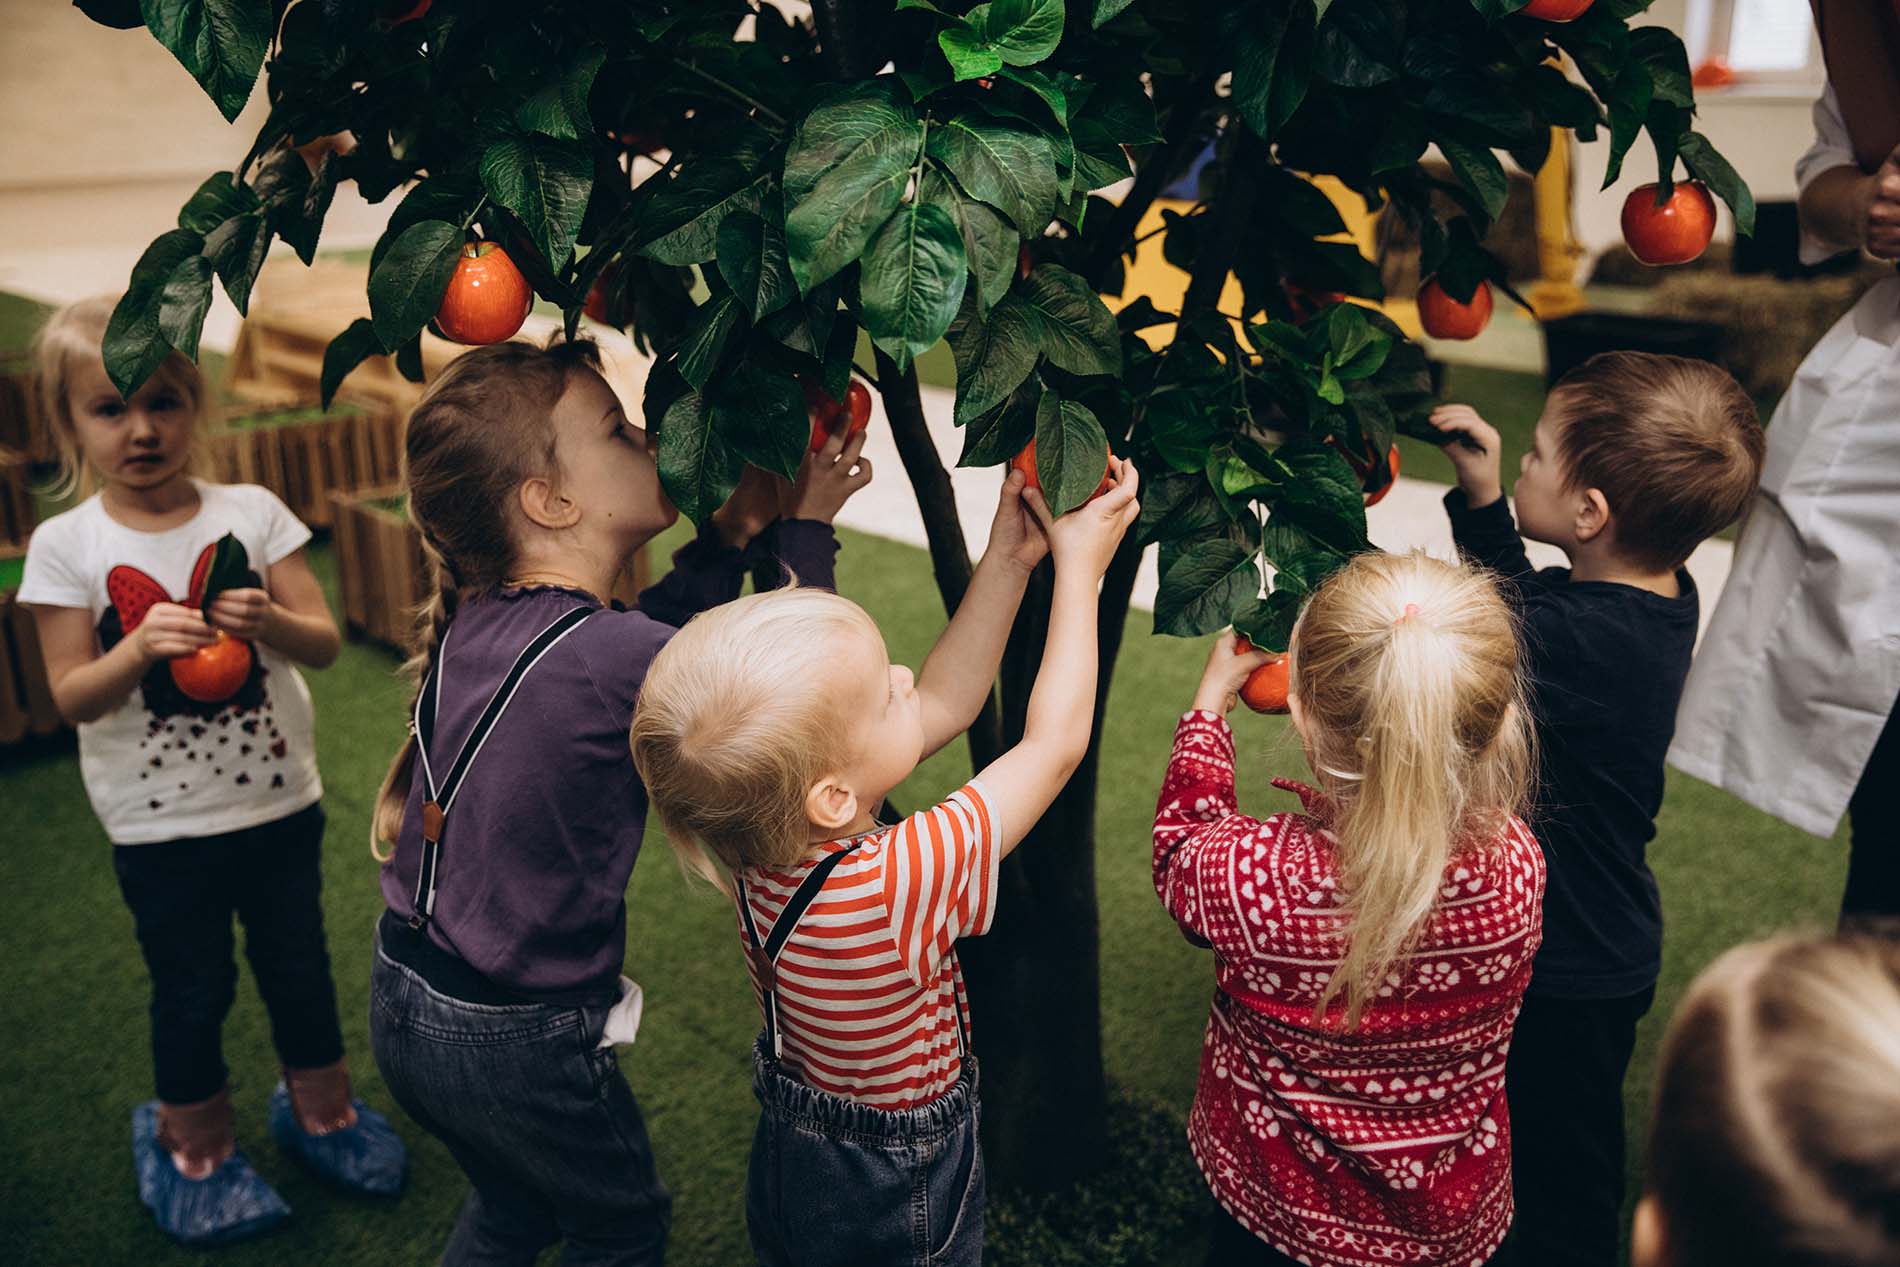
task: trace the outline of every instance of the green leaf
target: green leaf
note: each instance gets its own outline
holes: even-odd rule
[[[719,230],[727,216],[739,211],[760,212],[772,178],[769,168],[755,172],[734,159],[716,154],[688,164],[656,194],[644,212],[641,228],[633,243],[636,252],[666,265],[685,266],[704,262],[715,257]]]
[[[1241,118],[1262,140],[1272,140],[1304,96],[1304,83],[1296,95],[1289,88],[1276,95],[1274,89],[1276,66],[1291,23],[1303,19],[1303,5],[1281,0],[1256,20],[1244,23],[1236,49],[1230,95]],[[1290,65],[1282,69],[1282,77],[1290,77],[1294,70]]]
[[[382,343],[376,336],[372,322],[366,318],[357,318],[346,330],[334,337],[326,347],[321,368],[320,389],[322,407],[327,409],[345,378],[366,359],[383,353]]]
[[[482,184],[490,197],[521,220],[547,263],[557,271],[567,267],[593,185],[593,162],[590,150],[581,144],[539,135],[507,137],[488,146],[479,161]]]
[[[933,204],[913,202],[900,207],[870,244],[863,258],[859,289],[863,327],[903,371],[912,359],[940,341],[956,316],[968,281],[968,265],[959,228],[947,212]]]
[[[999,54],[1003,62],[1011,66],[1030,66],[1042,61],[1054,53],[1061,40],[1065,20],[1064,0],[993,0],[971,10],[966,19]]]
[[[744,463],[713,427],[712,405],[702,393],[688,392],[677,397],[666,408],[659,431],[656,465],[668,499],[693,523],[701,523],[733,494]]]
[[[747,362],[721,384],[713,396],[712,416],[714,429],[745,462],[793,479],[808,449],[811,427],[803,392],[793,376]]]
[[[1488,148],[1443,135],[1434,138],[1460,182],[1478,201],[1489,220],[1494,222],[1502,210],[1508,193],[1508,180],[1496,155]]]
[[[421,331],[437,312],[464,246],[464,232],[456,225],[440,221],[423,221],[409,227],[400,235],[371,274],[367,285],[373,326],[384,349],[396,349]]]
[[[718,271],[755,321],[797,299],[799,294],[790,269],[782,221],[772,214],[762,216],[742,209],[729,212],[720,225],[716,239]]]
[[[232,217],[210,231],[205,238],[204,254],[210,258],[228,296],[241,315],[247,315],[249,295],[268,249],[270,238],[262,213],[250,213]]]
[[[1106,433],[1093,412],[1079,402],[1063,399],[1053,390],[1045,390],[1037,408],[1035,435],[1037,474],[1051,511],[1058,516],[1086,502],[1102,481],[1110,451]]]
[[[141,0],[140,10],[151,33],[195,77],[228,122],[233,122],[248,100],[264,60],[274,26],[272,7],[268,0]]]
[[[858,259],[901,202],[923,139],[923,126],[914,123],[907,129],[892,129],[876,133],[851,152],[850,156],[823,176],[790,211],[785,225],[792,273],[804,293],[827,280]]]
[[[1248,639],[1257,649],[1282,654],[1289,649],[1291,636],[1307,594],[1293,585],[1283,588],[1277,587],[1266,596],[1242,607],[1234,616],[1232,624],[1237,632]]]
[[[1148,439],[1164,462],[1177,472],[1198,473],[1205,468],[1210,448],[1219,432],[1219,421],[1204,399],[1193,391],[1178,387],[1156,392],[1147,399],[1144,413]]]
[[[1348,463],[1335,448],[1305,441],[1282,445],[1273,455],[1284,474],[1279,493],[1272,506],[1274,515],[1282,515],[1330,548],[1350,554],[1367,549],[1362,486]]]
[[[1012,459],[1024,449],[1034,437],[1042,387],[1036,379],[1030,379],[1019,385],[1003,402],[964,424],[964,447],[957,464],[960,468],[993,466]]]
[[[962,82],[994,75],[1004,67],[1004,60],[1001,52],[990,46],[981,34],[964,23],[944,28],[938,35],[938,42],[957,82]]]
[[[799,123],[785,158],[783,184],[788,208],[797,206],[827,174],[867,144],[915,148],[922,139],[914,105],[906,98],[902,85],[892,77],[882,77],[830,98],[809,112]]]
[[[214,174],[202,183],[180,210],[177,226],[206,236],[230,218],[258,210],[261,204],[249,187],[236,182],[234,173],[227,171]]]
[[[963,426],[1003,402],[1032,373],[1040,351],[1040,325],[1034,313],[1018,298],[1010,294],[992,309],[986,321],[977,318],[972,300],[967,297],[948,332],[957,370],[957,393],[954,422]]]
[[[678,351],[677,369],[696,391],[704,391],[720,361],[742,317],[742,304],[737,296],[729,292],[715,295],[699,308]]]
[[[1397,80],[1402,59],[1405,10],[1372,0],[1361,0],[1333,9],[1330,21],[1320,21],[1317,27],[1313,71],[1329,83],[1348,88],[1371,88]]]
[[[1079,275],[1047,262],[1037,267],[1016,289],[1039,320],[1042,351],[1055,366],[1076,374],[1119,374],[1123,368],[1119,334],[1113,315]]]
[[[815,289],[800,302],[789,305],[767,316],[759,325],[762,330],[786,347],[815,359],[825,359],[838,322],[840,287],[834,282]]]
[[[1057,195],[1057,176],[1049,141],[1036,134],[963,116],[931,128],[926,146],[927,154],[945,164],[967,194],[998,209],[1025,235],[1040,234],[1053,216]]]
[[[1098,29],[1113,19],[1130,6],[1135,0],[1095,0],[1092,26]]]
[[[291,149],[280,149],[273,153],[253,177],[252,190],[267,209],[267,222],[272,231],[292,246],[306,265],[313,261],[324,218],[334,194],[338,166],[333,157],[327,157],[313,180],[301,156]]]
[[[1644,26],[1630,29],[1630,55],[1648,66],[1653,88],[1653,99],[1690,110],[1695,107],[1690,66],[1682,40],[1665,26]]]
[[[1154,633],[1186,637],[1212,633],[1229,626],[1235,612],[1259,596],[1262,581],[1253,550],[1224,530],[1209,535],[1161,543],[1160,580],[1154,607]]]
[[[461,224],[474,209],[479,193],[472,184],[459,179],[438,176],[423,178],[407,192],[391,214],[387,226],[370,253],[370,269],[372,273],[385,254],[407,227],[425,220],[440,220]]]
[[[1683,135],[1679,142],[1680,156],[1692,175],[1706,183],[1715,194],[1728,204],[1734,216],[1737,232],[1744,236],[1752,236],[1756,210],[1751,191],[1729,163],[1703,134],[1691,131]]]
[[[175,349],[194,362],[198,359],[199,336],[210,304],[213,268],[211,260],[201,253],[182,259],[166,279],[159,296],[158,325],[160,336]]]
[[[1165,473],[1144,481],[1141,491],[1141,511],[1136,527],[1138,544],[1144,546],[1159,541],[1172,540],[1225,524],[1227,518],[1220,502],[1211,492],[1204,477],[1197,471],[1193,473]]]
[[[587,102],[595,80],[606,58],[606,49],[596,46],[581,50],[562,71],[559,76],[522,101],[515,111],[515,121],[521,129],[560,139],[579,141],[590,138],[594,130]]]
[[[133,269],[125,291],[109,319],[102,346],[105,367],[115,387],[128,400],[173,350],[160,330],[161,296],[172,275],[184,261],[201,253],[202,237],[186,229],[173,229],[161,235],[148,246]]]
[[[974,291],[980,311],[986,311],[1003,298],[1015,278],[1021,241],[1017,233],[997,212],[985,204],[963,196],[951,179],[934,165],[927,168],[918,193],[919,200],[942,208],[957,225],[975,284]]]

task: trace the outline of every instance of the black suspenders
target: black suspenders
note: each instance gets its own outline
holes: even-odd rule
[[[738,902],[749,943],[748,952],[760,985],[767,1036],[772,1045],[775,1057],[782,1057],[782,1041],[776,1013],[776,961],[803,915],[815,899],[831,873],[862,842],[854,842],[848,846],[827,855],[815,865],[792,895],[762,942],[748,902],[743,879],[734,874]]]
[[[444,777],[438,783],[429,755],[436,718],[442,655],[450,636],[445,633],[435,669],[430,672],[416,701],[414,719],[417,761],[423,774],[425,797],[422,809],[423,849],[409,926],[422,930],[432,918],[437,892],[443,828],[447,814],[470,765],[516,693],[524,676],[542,657],[598,608],[578,607],[561,616],[528,644],[495,690]]]

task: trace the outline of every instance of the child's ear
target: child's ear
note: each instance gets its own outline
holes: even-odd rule
[[[1593,540],[1609,528],[1611,521],[1611,513],[1606,499],[1599,489],[1592,487],[1582,491],[1575,513],[1573,528],[1577,540],[1581,543]]]
[[[1667,1267],[1663,1219],[1661,1210],[1653,1193],[1643,1195],[1636,1208],[1631,1232],[1630,1251],[1631,1267]]]
[[[532,524],[549,529],[563,529],[572,527],[579,520],[579,507],[560,493],[553,482],[543,477],[533,477],[522,482],[518,489],[518,500],[523,513]]]
[[[859,802],[856,793],[842,783],[837,776],[828,774],[811,786],[806,797],[806,809],[808,820],[815,826],[828,832],[843,832],[858,818]]]

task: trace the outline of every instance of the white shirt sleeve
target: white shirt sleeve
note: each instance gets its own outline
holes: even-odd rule
[[[75,557],[79,549],[69,525],[50,520],[37,527],[30,540],[17,600],[23,604],[91,610],[92,598],[84,558]]]
[[[1795,172],[1797,188],[1801,194],[1823,173],[1841,166],[1858,167],[1851,140],[1833,87],[1830,82],[1812,108],[1815,137],[1809,149],[1796,161]],[[1800,227],[1799,260],[1806,265],[1817,264],[1844,252],[1858,249],[1859,241],[1838,242],[1817,236],[1804,221]]]
[[[276,494],[259,486],[249,486],[249,490],[253,496],[256,510],[264,530],[265,569],[283,560],[311,541],[312,532]]]

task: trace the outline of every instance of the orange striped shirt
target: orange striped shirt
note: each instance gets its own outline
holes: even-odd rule
[[[819,857],[861,843],[831,874],[787,941],[775,966],[783,1069],[811,1087],[878,1108],[903,1109],[926,1103],[953,1088],[962,1070],[959,1015],[968,1015],[967,995],[953,943],[988,931],[993,915],[1000,855],[992,810],[979,784],[971,781],[945,801],[888,828],[823,845]],[[786,872],[750,867],[741,873],[754,921],[763,941],[818,856]]]

